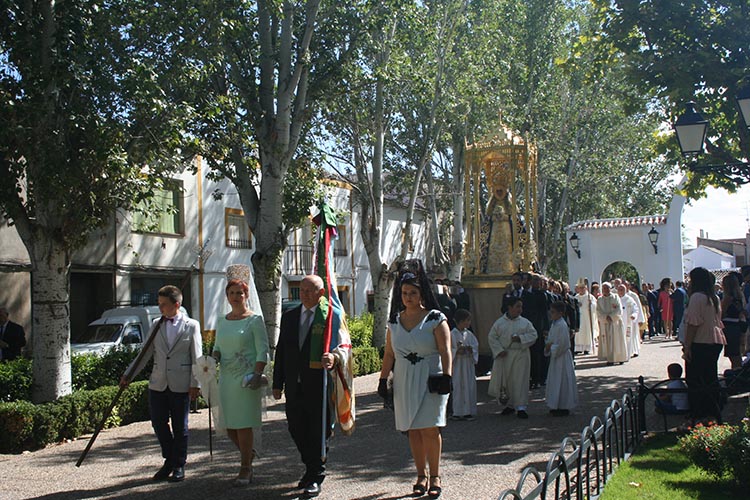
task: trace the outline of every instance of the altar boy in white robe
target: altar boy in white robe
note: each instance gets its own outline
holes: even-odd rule
[[[564,317],[567,305],[559,300],[551,305],[550,313],[552,321],[551,327],[545,345],[544,355],[550,358],[546,387],[546,404],[550,409],[550,413],[554,416],[566,416],[578,403],[577,389],[573,358],[570,348],[570,342],[569,329]]]
[[[456,326],[451,332],[451,346],[453,358],[452,391],[451,395],[452,403],[452,420],[466,420],[471,421],[476,418],[477,410],[477,389],[475,367],[478,361],[478,353],[479,345],[475,335],[468,329],[471,325],[471,315],[466,309],[457,309],[454,315]]]
[[[517,417],[523,419],[528,418],[527,408],[529,397],[529,385],[531,360],[529,348],[535,343],[538,335],[532,323],[521,315],[523,308],[523,301],[517,297],[509,297],[506,302],[508,306],[507,312],[494,323],[488,335],[488,342],[493,354],[494,359],[488,393],[492,397],[497,398],[500,403],[506,405],[500,415],[510,415],[517,412]]]
[[[611,292],[611,285],[607,282],[602,283],[602,296],[597,299],[597,314],[599,322],[600,337],[599,352],[599,358],[607,361],[607,365],[611,365],[615,363],[623,363],[628,361],[628,355],[625,334],[625,330],[622,319],[622,309],[619,297]]]

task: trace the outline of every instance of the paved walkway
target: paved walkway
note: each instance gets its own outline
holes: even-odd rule
[[[298,454],[288,434],[281,403],[268,407],[263,433],[263,454],[255,463],[255,481],[249,488],[239,490],[232,487],[232,480],[238,469],[239,456],[227,438],[215,438],[213,458],[208,455],[208,412],[191,415],[191,442],[185,482],[177,484],[155,483],[149,479],[162,463],[156,439],[148,421],[102,432],[81,468],[74,466],[89,437],[20,455],[0,455],[0,500],[38,498],[51,500],[112,498],[207,499],[223,498],[292,499],[296,497],[295,484],[303,472]],[[542,389],[532,391],[528,420],[499,416],[499,407],[486,396],[488,377],[479,379],[479,416],[475,422],[450,422],[443,432],[444,442],[442,472],[444,492],[442,498],[447,500],[496,499],[501,491],[515,485],[523,468],[531,463],[543,470],[550,453],[555,450],[566,435],[576,438],[594,414],[600,416],[613,398],[620,398],[626,389],[635,385],[639,374],[653,381],[666,378],[666,364],[680,361],[680,345],[673,341],[656,340],[644,343],[641,355],[624,365],[608,367],[590,355],[577,358],[577,374],[581,404],[574,414],[563,418],[549,417]],[[395,430],[392,412],[384,409],[375,392],[378,375],[374,374],[356,379],[358,428],[352,437],[335,436],[331,443],[328,475],[320,499],[340,500],[409,499],[415,475],[406,438]],[[720,370],[729,366],[721,357]]]

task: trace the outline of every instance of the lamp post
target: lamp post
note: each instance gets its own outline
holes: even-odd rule
[[[579,249],[580,244],[580,240],[576,233],[574,232],[569,239],[570,244],[572,248],[576,254],[579,259],[581,258],[581,252]]]
[[[648,238],[654,250],[655,254],[658,254],[658,248],[657,244],[659,236],[659,232],[652,226],[651,230],[648,233]]]
[[[708,122],[695,108],[695,101],[686,103],[686,110],[673,125],[677,137],[681,152],[683,156],[696,156],[702,154],[707,133]],[[729,162],[731,163],[719,164],[701,165],[694,163],[688,167],[692,171],[699,174],[711,173],[719,175],[737,184],[745,184],[750,183],[750,163],[746,162]],[[736,100],[741,120],[745,127],[750,127],[750,86],[745,86],[737,93]]]

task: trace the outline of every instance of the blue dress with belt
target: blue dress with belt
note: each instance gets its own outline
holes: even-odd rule
[[[428,392],[428,379],[430,375],[442,374],[442,363],[433,332],[438,325],[447,320],[444,314],[437,310],[431,310],[411,331],[404,328],[398,315],[395,322],[389,324],[391,335],[391,345],[394,352],[395,362],[393,372],[393,385],[396,430],[402,431],[445,426],[448,394],[443,395]]]

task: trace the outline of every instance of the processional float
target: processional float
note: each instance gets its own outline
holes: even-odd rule
[[[497,135],[466,145],[465,191],[464,196],[466,207],[466,239],[464,247],[462,285],[470,293],[472,322],[480,344],[480,355],[491,355],[486,336],[494,322],[498,319],[504,290],[515,271],[532,271],[536,264],[537,248],[537,233],[535,224],[538,219],[537,186],[537,152],[527,139],[502,126]]]

